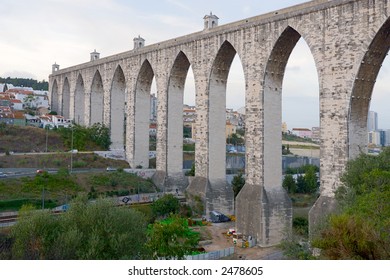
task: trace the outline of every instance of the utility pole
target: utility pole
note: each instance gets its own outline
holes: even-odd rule
[[[45,189],[43,185],[42,192],[42,209],[46,208],[45,207],[44,203],[45,199],[44,197],[45,193]]]
[[[47,154],[48,150],[48,125],[45,126],[46,132],[46,146],[45,151]]]
[[[74,131],[73,126],[73,125],[72,123],[71,130],[71,155],[70,170],[70,174],[72,173],[73,163],[73,129]]]

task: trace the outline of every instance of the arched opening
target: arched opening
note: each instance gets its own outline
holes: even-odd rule
[[[126,109],[126,83],[124,74],[122,69],[119,65],[115,72],[112,83],[111,90],[111,97],[110,95],[111,103],[110,113],[111,118],[110,121],[111,141],[112,143],[110,149],[113,150],[125,150],[126,121],[125,117]]]
[[[59,103],[58,90],[58,85],[56,80],[54,80],[51,90],[51,111],[57,112],[58,113],[59,106],[58,101]]]
[[[373,90],[377,80],[378,74],[387,55],[390,47],[390,19],[388,19],[376,34],[367,51],[361,63],[357,76],[356,76],[351,98],[349,118],[349,158],[355,158],[362,152],[367,152],[368,129],[367,124]],[[390,137],[390,131],[373,131],[374,135],[379,138],[376,142],[380,145],[381,133],[384,139],[388,134]],[[389,108],[384,108],[387,113]]]
[[[75,92],[74,97],[74,119],[75,123],[80,125],[84,125],[85,113],[85,97],[84,82],[82,77],[80,73],[79,75],[76,84]]]
[[[134,167],[145,168],[149,168],[149,141],[150,115],[150,111],[151,89],[154,76],[154,73],[149,61],[146,60],[143,64],[141,68],[137,79],[135,97],[135,111],[134,134]]]
[[[213,65],[210,78],[209,93],[209,176],[210,180],[226,180],[226,145],[221,145],[221,143],[226,143],[226,96],[227,82],[229,71],[236,53],[236,51],[230,43],[226,41],[221,47],[217,55]]]
[[[192,137],[191,133],[195,123],[195,114],[187,115],[191,110],[188,108],[184,108],[184,94],[186,81],[190,63],[184,52],[180,52],[176,58],[170,76],[168,88],[168,110],[167,153],[167,168],[169,179],[168,185],[171,189],[168,191],[172,191],[175,189],[181,189],[185,187],[183,181],[183,158],[187,157],[187,153],[183,153],[184,130],[189,132],[186,138],[189,139]],[[195,147],[195,143],[187,140],[185,144],[187,148],[191,144]],[[186,115],[183,115],[184,111]]]
[[[283,84],[282,109],[282,151],[283,159],[282,170],[284,175],[287,171],[303,165],[314,165],[316,170],[320,165],[320,141],[319,84],[317,71],[314,59],[310,49],[302,37],[297,43],[291,54],[286,67]],[[298,140],[302,145],[296,143]],[[294,159],[290,158],[294,155]]]
[[[373,91],[371,100],[370,105],[367,124],[368,140],[368,153],[376,154],[381,151],[384,147],[390,147],[390,121],[389,98],[390,100],[389,90],[388,79],[390,71],[390,60],[388,56],[386,56],[378,75]]]
[[[318,77],[313,56],[309,48],[298,32],[289,26],[280,36],[273,49],[266,70],[264,92],[264,124],[265,128],[264,139],[264,185],[269,188],[282,185],[282,172],[290,167],[296,167],[314,163],[319,166],[319,161],[311,158],[319,158],[319,145],[313,142],[313,131],[318,132],[317,141],[319,141],[319,94]],[[293,142],[303,142],[303,146]],[[283,159],[281,154],[289,154]],[[308,149],[299,149],[298,146],[305,147]],[[285,140],[282,145],[282,136]],[[298,148],[293,151],[294,145]],[[292,153],[295,158],[290,158]]]
[[[96,123],[103,123],[103,117],[104,95],[104,91],[102,79],[99,71],[96,71],[96,72],[94,76],[91,89],[90,102],[90,124],[92,125]]]
[[[193,69],[189,66],[186,77],[184,86],[183,103],[182,109],[183,119],[183,169],[191,170],[193,165],[195,167],[196,141],[196,121],[197,115],[196,106],[195,81]],[[189,175],[194,176],[194,175],[191,171]]]
[[[315,167],[309,168],[313,179],[308,183],[299,181],[295,178],[305,179],[299,175],[291,177],[295,181],[290,188],[283,184],[283,169],[292,168],[297,168],[301,166],[314,163],[311,157],[311,149],[306,149],[294,151],[294,155],[286,156],[283,162],[282,129],[282,122],[290,123],[290,127],[284,136],[286,141],[291,141],[283,144],[290,153],[295,144],[297,148],[306,147],[307,142],[318,150],[319,146],[312,142],[312,126],[319,124],[319,94],[318,77],[313,56],[303,39],[299,42],[301,35],[293,28],[287,27],[276,42],[267,63],[264,84],[263,106],[264,110],[264,191],[267,197],[266,209],[271,217],[264,226],[274,232],[273,242],[280,242],[283,237],[283,230],[292,228],[292,220],[294,216],[292,203],[290,197],[294,195],[299,185],[301,191],[313,195],[312,200],[315,201],[318,187],[318,177],[315,181],[316,171]],[[300,210],[299,215],[308,218],[309,207]],[[282,93],[285,106],[282,111]],[[304,115],[303,119],[296,118],[296,115]],[[291,134],[295,127],[296,135]],[[316,165],[320,165],[318,159]],[[297,169],[297,173],[302,173]],[[281,120],[283,115],[285,119]]]
[[[62,116],[64,116],[65,119],[69,119],[70,117],[70,87],[69,82],[67,76],[64,81],[62,93],[62,108],[61,112]]]
[[[239,57],[236,55],[232,63],[227,80],[226,99],[226,150],[227,154],[226,159],[226,171],[228,182],[232,181],[234,176],[241,174],[245,174],[245,112],[245,80],[243,68]]]
[[[158,101],[158,94],[156,80],[154,76],[153,75],[150,93],[150,111],[149,134],[149,168],[151,168],[155,169],[157,166],[157,131]]]

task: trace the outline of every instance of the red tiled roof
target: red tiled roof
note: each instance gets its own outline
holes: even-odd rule
[[[7,93],[17,93],[29,95],[33,94],[33,91],[18,89],[10,89],[5,92]]]

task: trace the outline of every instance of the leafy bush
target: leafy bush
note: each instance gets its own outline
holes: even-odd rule
[[[168,194],[163,196],[154,202],[151,206],[153,213],[156,217],[165,217],[169,215],[170,214],[175,214],[179,212],[180,208],[180,203],[178,199],[171,194]]]
[[[193,163],[190,170],[188,172],[187,171],[185,175],[188,176],[195,176],[195,164]]]
[[[301,217],[295,217],[293,220],[293,228],[296,233],[303,236],[307,237],[308,235],[308,228],[309,224],[308,223],[308,219]]]
[[[313,246],[322,249],[322,256],[331,259],[390,259],[390,152],[390,148],[386,148],[379,156],[362,155],[358,158],[348,163],[347,171],[342,178],[343,185],[338,190],[336,197],[340,206],[340,214],[332,215],[324,229],[320,231],[321,236],[313,241]]]
[[[68,211],[60,216],[54,216],[48,211],[32,211],[32,209],[23,209],[19,221],[12,229],[11,236],[14,240],[12,248],[12,259],[82,259],[86,260],[103,259],[140,259],[146,256],[145,244],[147,224],[144,215],[137,211],[123,207],[115,207],[112,201],[104,199],[99,199],[94,203],[87,203],[86,199],[79,197],[72,202]]]
[[[289,259],[292,260],[313,260],[316,258],[314,257],[313,257],[308,243],[304,242],[299,242],[296,240],[284,240],[279,246],[283,251],[283,255]]]
[[[239,174],[233,177],[232,183],[231,183],[233,187],[234,197],[235,198],[241,190],[245,184],[245,178],[244,178],[242,173],[239,173]]]
[[[156,222],[148,227],[148,239],[146,246],[150,251],[151,257],[154,259],[162,258],[167,259],[183,259],[184,256],[191,253],[198,244],[199,238],[199,233],[193,231],[189,228],[187,219],[181,218],[176,215],[171,215],[168,219],[158,222]]]

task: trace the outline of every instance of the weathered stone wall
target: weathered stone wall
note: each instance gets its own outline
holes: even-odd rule
[[[282,86],[285,69],[289,56],[299,38],[303,38],[309,46],[316,65],[319,82],[321,140],[321,196],[309,214],[311,231],[324,215],[335,208],[334,194],[340,184],[340,176],[344,172],[347,160],[365,149],[367,139],[365,135],[367,113],[373,86],[381,64],[389,48],[389,0],[336,0],[332,1],[318,0],[199,32],[54,72],[50,79],[53,107],[66,116],[75,117],[75,105],[80,87],[76,87],[78,76],[84,81],[84,94],[91,97],[91,102],[85,101],[85,124],[91,124],[101,118],[94,111],[103,109],[103,122],[113,128],[118,125],[123,127],[123,120],[116,114],[124,114],[122,109],[114,110],[114,96],[123,94],[126,104],[126,157],[131,167],[138,165],[146,167],[147,153],[146,116],[143,111],[149,111],[145,97],[149,94],[153,77],[156,78],[158,103],[157,162],[157,173],[153,180],[168,191],[178,188],[183,189],[185,182],[181,172],[182,132],[177,131],[181,125],[181,107],[184,83],[189,67],[193,69],[195,82],[197,114],[196,127],[196,176],[187,189],[192,196],[199,195],[203,200],[206,214],[211,210],[219,210],[228,213],[236,213],[238,230],[257,239],[260,245],[267,246],[278,243],[283,237],[283,233],[291,229],[291,203],[281,186],[281,140],[280,133]],[[237,198],[234,210],[231,188],[225,182],[224,107],[226,100],[226,80],[234,55],[239,55],[243,67],[246,85],[246,184]],[[118,95],[115,77],[118,67],[124,72]],[[101,82],[95,76],[97,72],[101,75]],[[103,100],[96,97],[103,94]]]

